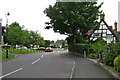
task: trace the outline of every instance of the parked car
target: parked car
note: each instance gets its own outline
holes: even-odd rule
[[[52,48],[47,48],[46,47],[45,52],[53,52]]]
[[[35,50],[45,50],[45,47],[41,47],[37,49]]]
[[[24,46],[20,48],[17,49],[28,49],[26,48],[28,47]]]

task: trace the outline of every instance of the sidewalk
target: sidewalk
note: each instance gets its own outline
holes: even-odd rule
[[[106,79],[107,78],[109,80],[110,77],[111,79],[111,76],[110,76],[100,68],[97,64],[90,60],[85,58],[77,58],[75,59],[76,63],[73,77],[78,78],[105,78]]]

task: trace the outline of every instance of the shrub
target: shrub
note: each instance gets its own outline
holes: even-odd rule
[[[106,52],[104,48],[104,55],[105,57],[104,56],[103,61],[106,65],[113,66],[114,66],[114,60],[117,56],[120,49],[119,46],[120,48],[120,44],[116,42],[117,43],[111,42],[111,43],[107,45],[107,49]]]
[[[82,53],[83,54],[85,50],[88,54],[88,47],[89,49],[88,44],[75,44],[73,45],[69,45],[68,47],[69,51],[78,53]]]
[[[113,66],[113,62],[114,58],[113,60],[110,56],[105,56],[103,59],[103,63],[110,66]]]
[[[94,42],[90,43],[89,44],[89,48],[90,46],[89,51],[91,52],[95,52],[96,54],[100,54],[104,52],[106,49],[107,43],[103,40],[98,40],[96,41],[93,43]]]
[[[97,54],[93,53],[92,53],[88,55],[88,58],[95,59],[97,58]]]
[[[114,69],[118,71],[119,73],[120,71],[120,55],[114,59]]]

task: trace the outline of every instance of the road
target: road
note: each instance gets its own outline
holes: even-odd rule
[[[65,51],[59,51],[49,52],[39,53],[25,54],[21,55],[18,57],[14,59],[7,61],[3,62],[2,65],[2,76],[0,78],[4,78],[1,80],[15,80],[10,78],[20,78],[20,80],[25,78],[29,78],[28,80],[31,78],[34,79],[47,78],[51,79],[54,78],[63,78],[68,80],[72,80],[72,78],[79,78],[88,79],[92,78],[97,79],[101,78],[102,79],[112,80],[110,76],[105,72],[97,65],[92,61],[88,59],[83,58],[69,54],[67,50],[63,50]]]

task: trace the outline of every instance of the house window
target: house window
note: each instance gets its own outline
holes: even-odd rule
[[[112,39],[112,35],[107,35],[107,39]]]
[[[94,33],[95,36],[99,36],[99,34],[98,33]]]

